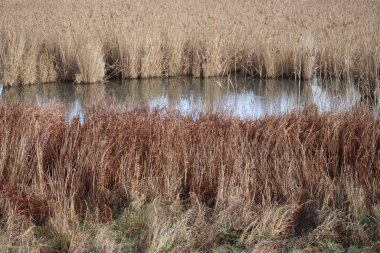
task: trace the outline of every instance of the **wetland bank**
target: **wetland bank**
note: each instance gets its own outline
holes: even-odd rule
[[[145,1],[99,0],[91,1],[3,0],[0,6],[0,252],[113,252],[380,252],[380,122],[377,102],[380,60],[380,2],[376,0],[345,1],[341,0],[247,1],[177,1],[167,0]]]
[[[68,123],[60,107],[41,107],[26,105],[0,105],[0,133],[1,217],[0,250],[6,252],[139,252],[314,252],[378,252],[380,209],[378,201],[379,191],[378,182],[379,172],[380,121],[367,112],[359,109],[344,113],[319,113],[315,106],[302,111],[252,120],[242,120],[218,114],[203,114],[195,118],[168,111],[141,108],[130,111],[100,106],[91,107],[86,111],[85,120],[81,125],[78,118]]]

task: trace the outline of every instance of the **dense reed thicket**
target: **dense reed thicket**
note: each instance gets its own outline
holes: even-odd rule
[[[19,0],[6,0],[0,2],[0,55],[1,77],[6,85],[53,82],[58,79],[89,83],[103,80],[107,76],[117,76],[127,78],[190,75],[197,77],[226,75],[237,72],[271,78],[288,77],[309,79],[316,75],[340,78],[350,76],[359,79],[361,85],[369,84],[372,88],[379,79],[380,57],[380,3],[376,0],[348,1],[344,0],[328,1],[299,0],[289,1],[240,0],[236,1],[218,0],[205,1],[163,0],[150,1],[110,0],[104,1],[78,0],[60,0],[56,1],[38,0],[31,1]]]
[[[346,113],[319,113],[312,107],[303,112],[263,118],[255,121],[240,120],[217,114],[208,115],[182,116],[173,112],[144,109],[129,111],[113,108],[93,107],[88,109],[83,125],[77,120],[67,123],[60,107],[46,108],[16,105],[9,107],[1,105],[0,113],[0,251],[34,252],[256,252],[316,252],[348,249],[352,252],[379,252],[380,226],[379,183],[380,121],[364,111]]]

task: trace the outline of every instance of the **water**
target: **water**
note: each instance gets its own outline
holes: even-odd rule
[[[59,83],[27,86],[3,87],[0,83],[0,102],[5,104],[20,103],[36,104],[42,106],[47,106],[59,102],[63,104],[66,111],[66,116],[68,120],[78,116],[82,122],[84,118],[84,109],[86,105],[91,105],[101,102],[107,103],[112,102],[130,109],[145,105],[152,107],[164,107],[179,110],[184,113],[197,112],[221,111],[242,118],[257,118],[267,115],[280,114],[295,110],[301,110],[307,105],[314,104],[322,111],[340,111],[349,110],[360,103],[360,95],[353,85],[340,81],[326,81],[319,79],[304,82],[291,80],[268,80],[248,78],[241,76],[230,78],[209,78],[205,80],[190,78],[149,79],[139,80],[125,80],[109,81],[103,84],[79,85],[68,83]]]

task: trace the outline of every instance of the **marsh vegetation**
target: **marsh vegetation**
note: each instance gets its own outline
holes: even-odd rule
[[[319,113],[314,106],[302,112],[253,120],[241,120],[217,114],[206,114],[196,118],[162,110],[140,109],[129,111],[99,106],[88,108],[85,122],[81,125],[78,118],[67,124],[59,107],[42,108],[24,105],[4,106],[0,107],[0,219],[0,248],[2,252],[180,252],[300,252],[340,252],[349,249],[353,252],[377,252],[380,226],[379,187],[379,172],[380,121],[367,112],[359,110],[347,113]]]
[[[195,77],[228,75],[237,72],[257,76],[271,78],[285,77],[309,79],[315,75],[339,78],[354,77],[364,86],[373,87],[379,79],[380,57],[380,4],[375,0],[345,1],[278,1],[246,0],[230,1],[175,1],[171,0],[141,1],[110,0],[104,1],[75,0],[55,1],[37,0],[30,2],[19,0],[6,0],[0,2],[0,55],[1,77],[6,85],[56,82],[60,80],[90,83],[103,80],[108,77],[136,78],[176,76],[190,75]]]
[[[343,1],[313,0],[280,1],[246,0],[175,1],[85,0],[2,0],[0,7],[0,252],[65,252],[70,253],[173,252],[380,252],[380,123],[377,100],[380,72],[380,3],[376,0]],[[221,107],[222,102],[230,103],[234,110],[246,102],[272,111],[277,105],[285,112],[256,115],[251,106],[235,114],[227,114]],[[238,86],[235,80],[249,76],[258,77],[251,86]],[[72,104],[82,112],[68,117],[65,109]],[[165,91],[166,108],[154,108],[161,100]],[[344,106],[330,111],[334,99]],[[293,84],[284,86],[284,78],[297,79]],[[112,84],[106,79],[123,79],[121,84]],[[89,87],[78,84],[103,82]],[[167,78],[175,76],[189,76],[185,79]],[[214,76],[226,76],[224,82]],[[183,113],[181,106],[185,106],[189,113]],[[250,112],[257,118],[246,117]]]

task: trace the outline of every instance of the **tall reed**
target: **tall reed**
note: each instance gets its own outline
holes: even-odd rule
[[[374,85],[379,79],[380,48],[379,43],[379,3],[373,0],[353,1],[325,1],[298,0],[290,2],[257,0],[253,1],[185,1],[161,0],[152,2],[112,0],[92,2],[88,0],[72,1],[55,1],[37,0],[27,5],[21,1],[4,0],[1,4],[2,14],[0,18],[0,39],[1,79],[4,84],[50,82],[54,79],[88,82],[95,82],[111,76],[119,76],[127,78],[189,75],[200,77],[227,75],[236,72],[270,78],[286,77],[310,79],[317,75],[328,77],[343,78],[353,77],[363,85]],[[44,58],[46,44],[49,49],[49,68],[54,67],[51,73],[58,72],[46,78]],[[74,10],[81,10],[80,14]]]

